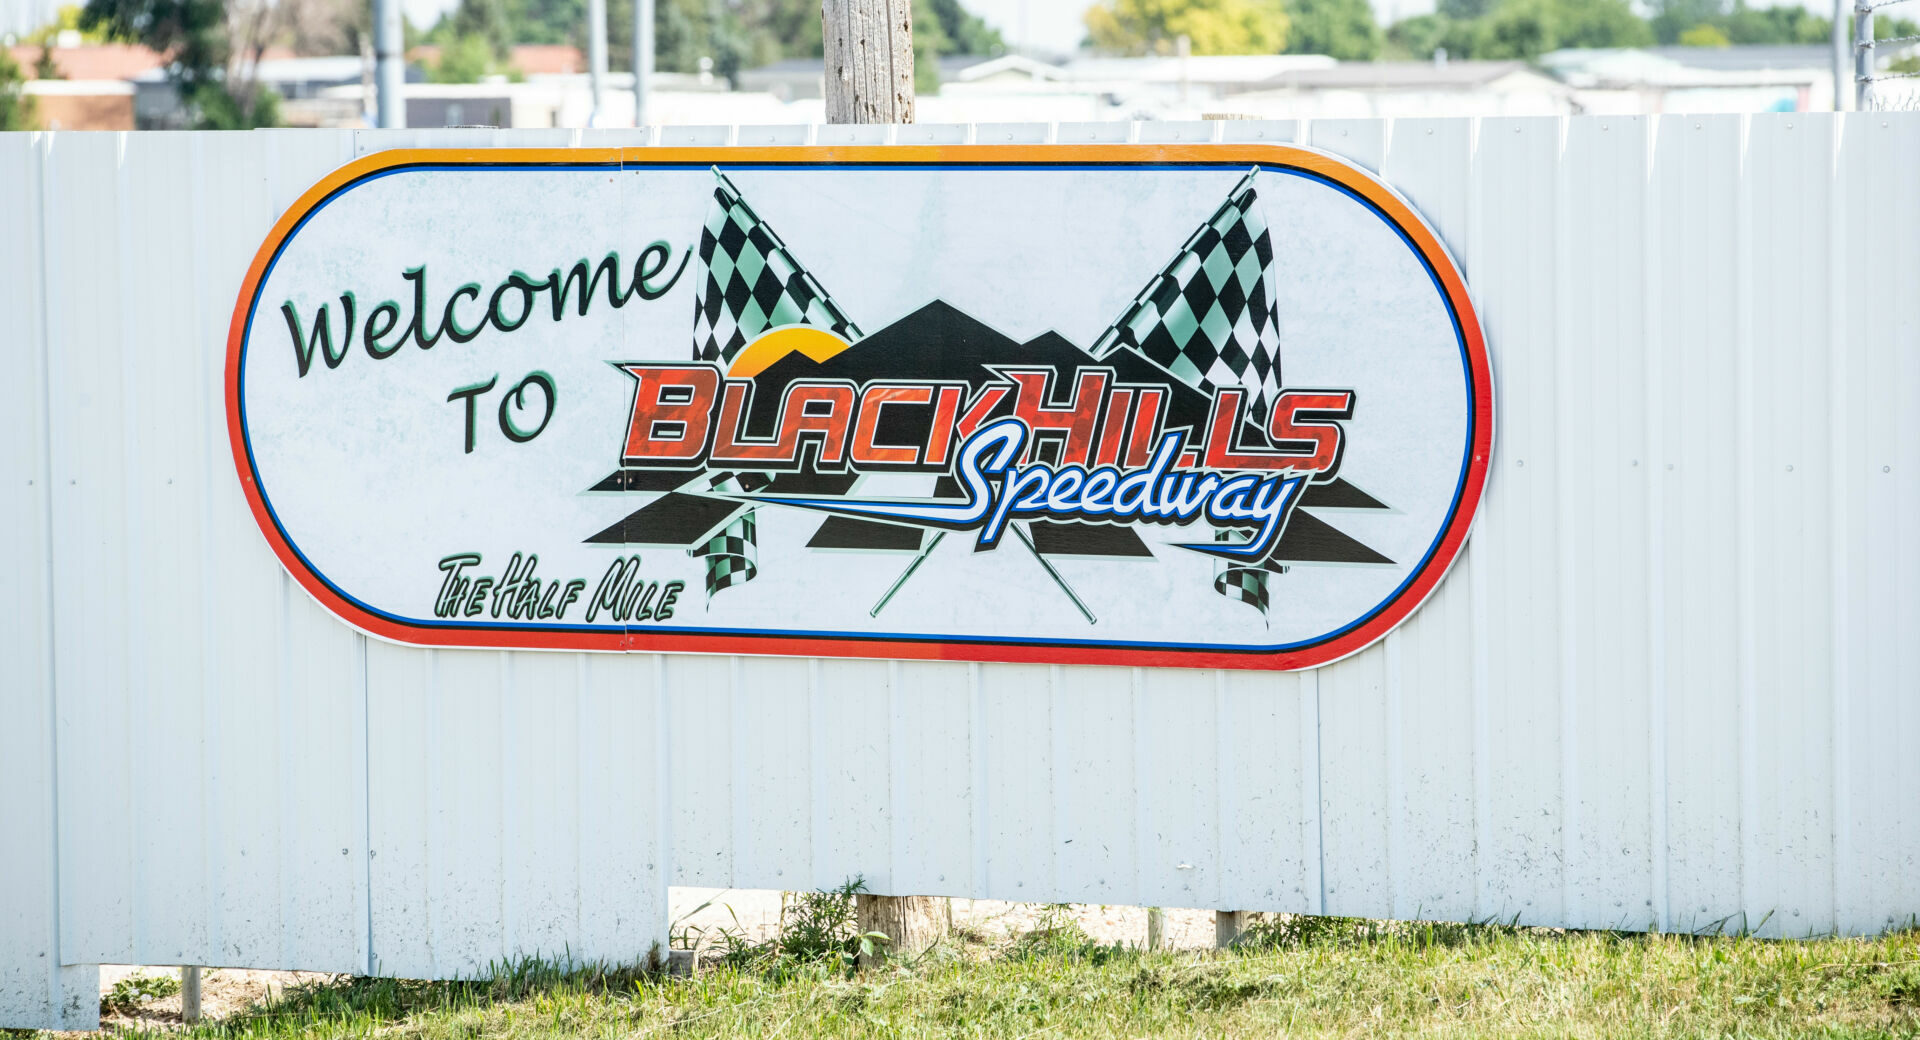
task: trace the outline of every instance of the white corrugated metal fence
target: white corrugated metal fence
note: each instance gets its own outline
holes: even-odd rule
[[[0,825],[0,1024],[89,1024],[96,963],[194,963],[447,977],[523,952],[632,962],[664,939],[667,884],[803,889],[863,874],[877,892],[1636,928],[1763,927],[1767,935],[1879,931],[1920,908],[1920,519],[1920,114],[869,128],[693,128],[666,131],[667,144],[863,141],[1300,140],[1353,158],[1412,198],[1462,262],[1487,329],[1499,388],[1496,466],[1468,554],[1425,607],[1383,643],[1335,666],[1298,674],[929,663],[424,651],[367,640],[332,619],[287,579],[255,528],[231,470],[220,400],[225,330],[245,268],[275,217],[324,172],[384,147],[650,143],[648,132],[415,132],[0,136],[0,481],[10,625],[0,626]]]

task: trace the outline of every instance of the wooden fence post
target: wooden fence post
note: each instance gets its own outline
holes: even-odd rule
[[[1245,929],[1247,912],[1219,910],[1215,912],[1216,938],[1216,947],[1223,949],[1230,947],[1240,936]]]
[[[181,1017],[184,1024],[197,1024],[202,1018],[202,1003],[201,968],[196,965],[181,966]]]

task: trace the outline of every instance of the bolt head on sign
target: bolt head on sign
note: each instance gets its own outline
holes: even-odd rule
[[[248,272],[230,330],[226,393],[235,464],[262,533],[301,587],[347,622],[377,637],[416,645],[1274,668],[1310,668],[1364,649],[1417,609],[1460,553],[1483,487],[1494,434],[1489,355],[1462,277],[1432,228],[1391,187],[1339,158],[1306,148],[1262,145],[398,151],[366,157],[324,178],[277,222]]]

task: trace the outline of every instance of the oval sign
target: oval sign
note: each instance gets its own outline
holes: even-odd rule
[[[1489,357],[1461,275],[1430,227],[1381,181],[1336,157],[1294,146],[1118,146],[422,151],[381,152],[329,175],[282,217],[254,260],[231,323],[226,392],[234,460],[260,528],[295,579],[342,619],[375,636],[422,645],[1278,668],[1311,668],[1363,649],[1415,610],[1459,555],[1486,478],[1493,422]]]

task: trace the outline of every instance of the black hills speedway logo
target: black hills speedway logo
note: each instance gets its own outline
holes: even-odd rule
[[[622,362],[634,389],[616,469],[591,489],[644,497],[630,515],[584,539],[599,545],[681,549],[704,560],[706,596],[749,596],[760,569],[782,565],[759,554],[759,516],[766,509],[799,510],[821,515],[808,549],[900,555],[900,574],[867,611],[875,619],[914,589],[910,582],[928,555],[948,537],[969,539],[974,550],[1027,553],[1069,609],[1097,627],[1098,613],[1054,564],[1068,557],[1150,568],[1164,552],[1212,557],[1214,590],[1266,615],[1295,566],[1392,566],[1395,562],[1334,525],[1340,511],[1390,508],[1340,475],[1348,420],[1366,405],[1352,388],[1286,385],[1275,290],[1274,245],[1262,207],[1257,168],[1249,172],[1156,273],[1093,344],[1075,344],[1052,332],[1022,343],[995,331],[991,315],[969,315],[939,300],[870,333],[857,323],[857,296],[831,295],[719,168],[698,248],[691,353],[685,362]]]

